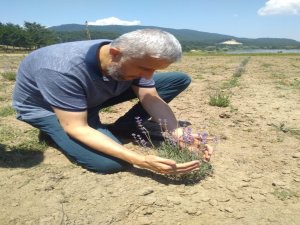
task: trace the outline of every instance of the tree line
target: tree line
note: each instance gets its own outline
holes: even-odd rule
[[[23,26],[18,25],[11,23],[7,23],[5,24],[0,22],[0,48],[7,50],[16,49],[33,50],[45,46],[53,44],[74,41],[86,40],[90,38],[93,39],[114,39],[121,35],[122,33],[104,31],[90,30],[90,36],[87,35],[86,30],[78,31],[56,31],[49,29],[42,25],[35,22],[27,22],[25,21]],[[181,41],[182,43],[183,50],[188,50],[205,46],[205,43],[197,43]]]
[[[54,32],[39,24],[34,22],[33,23],[29,22],[24,22],[24,26],[17,25],[10,23],[4,24],[0,22],[0,45],[4,46],[6,49],[10,46],[14,48],[16,47],[20,47],[25,49],[30,50],[36,49],[41,47],[59,42],[59,38]]]
[[[114,39],[122,34],[122,29],[120,28],[112,30],[94,29],[87,30],[84,26],[79,29],[81,30],[68,30],[66,26],[64,30],[55,30],[41,25],[35,22],[24,22],[24,26],[17,25],[10,23],[5,24],[0,22],[0,49],[8,50],[15,49],[24,49],[30,51],[45,46],[58,43],[91,39]],[[227,46],[217,44],[222,41],[216,39],[219,35],[215,36],[211,34],[205,39],[199,39],[191,40],[191,35],[177,33],[177,37],[182,45],[183,51],[189,51],[195,49],[209,51],[223,51],[228,49],[243,48],[261,48],[276,49],[280,48],[293,49],[300,49],[299,42],[293,40],[285,39],[264,38],[256,39],[237,38],[237,41],[242,42],[243,46]]]
[[[24,25],[22,26],[11,23],[7,23],[5,24],[0,22],[0,47],[5,50],[10,49],[18,49],[33,50],[45,46],[53,44],[74,41],[86,40],[90,38],[90,36],[94,39],[114,39],[120,35],[119,33],[98,31],[90,31],[90,35],[88,38],[85,30],[81,31],[54,31],[45,27],[35,22],[24,22]]]

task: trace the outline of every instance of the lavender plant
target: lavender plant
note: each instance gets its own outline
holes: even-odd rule
[[[149,131],[143,126],[142,121],[139,117],[135,117],[136,121],[139,132],[141,132],[142,136],[139,134],[132,134],[136,144],[137,144],[142,148],[147,151],[154,150],[154,153],[161,157],[171,159],[179,163],[183,163],[195,160],[200,160],[200,169],[187,174],[175,175],[165,175],[169,178],[176,181],[185,183],[190,184],[196,183],[203,179],[208,175],[212,174],[213,170],[212,165],[208,162],[203,159],[203,151],[207,150],[205,145],[209,142],[218,143],[218,137],[210,138],[207,131],[198,132],[196,138],[192,134],[192,128],[185,125],[182,126],[183,131],[183,135],[179,138],[174,137],[166,128],[167,126],[167,120],[159,120],[159,124],[161,132],[164,138],[162,142],[155,146],[151,138]],[[196,149],[191,150],[191,147],[194,142],[195,138],[199,139],[201,141],[199,145]],[[179,145],[179,142],[183,143],[183,147]]]

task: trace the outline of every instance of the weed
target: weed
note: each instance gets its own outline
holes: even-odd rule
[[[281,190],[277,189],[273,192],[273,195],[277,197],[279,199],[283,201],[292,198],[290,197],[294,197],[296,194],[295,192],[285,189]]]
[[[222,89],[228,89],[232,88],[236,86],[238,86],[238,77],[232,77],[231,79],[223,84]]]
[[[14,72],[3,72],[5,73],[1,73],[1,76],[5,79],[9,81],[15,81],[16,79],[16,73]]]
[[[0,117],[6,117],[12,115],[16,114],[15,113],[15,110],[10,106],[6,106],[1,108],[0,109]]]
[[[269,68],[273,66],[271,65],[273,64],[265,63],[260,66],[264,68]]]
[[[229,105],[230,109],[230,112],[237,112],[238,110],[239,109],[231,105]]]
[[[194,79],[200,79],[198,80],[203,79],[203,76],[201,74],[197,74]]]
[[[295,89],[300,89],[300,79],[299,81],[296,77],[291,83],[290,81],[290,86],[291,86]]]
[[[230,100],[229,101],[229,96],[221,92],[217,92],[216,94],[210,96],[210,98],[209,105],[214,106],[221,107],[225,107],[229,106]]]
[[[272,124],[270,124],[278,130],[284,133],[288,133],[300,140],[300,129],[296,128],[293,128],[287,127],[285,123],[283,122],[282,122],[278,125]]]

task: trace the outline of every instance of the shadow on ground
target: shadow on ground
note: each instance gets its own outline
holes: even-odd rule
[[[37,149],[29,149],[25,147],[19,146],[13,147],[9,147],[3,144],[0,144],[0,167],[5,168],[29,168],[35,166],[39,164],[43,161],[44,157],[43,152]]]
[[[180,185],[184,184],[185,185],[192,186],[198,184],[207,177],[212,175],[213,174],[208,174],[202,177],[195,178],[191,179],[188,177],[182,177],[178,176],[176,177],[171,175],[167,176],[168,175],[157,174],[148,170],[136,168],[137,167],[133,167],[129,172],[130,172],[136,175],[136,176],[145,177],[155,180],[157,182],[161,183],[165,185]]]

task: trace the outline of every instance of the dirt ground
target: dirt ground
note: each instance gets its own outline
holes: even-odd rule
[[[224,83],[228,82],[245,56],[184,56],[182,62],[172,66],[169,70],[182,71],[191,75],[193,81],[188,90],[169,103],[179,119],[191,121],[194,130],[200,130],[206,124],[210,133],[221,137],[221,141],[214,154],[211,163],[214,169],[213,175],[194,185],[175,184],[158,175],[140,169],[108,175],[97,174],[81,168],[71,163],[57,150],[50,147],[44,152],[28,159],[30,163],[0,168],[0,224],[7,225],[65,224],[72,225],[93,224],[142,225],[151,224],[190,225],[194,224],[225,225],[241,224],[246,225],[293,225],[300,224],[300,55],[278,55],[269,56],[251,56],[246,66],[246,70],[238,80],[238,85],[222,90],[230,96],[230,106],[225,108],[215,107],[208,104],[210,96],[223,87]],[[101,113],[102,122],[112,122],[133,103],[127,103],[116,106],[109,112]],[[1,124],[9,124],[26,130],[32,128],[10,117],[1,118]],[[129,142],[127,148],[136,148]]]

